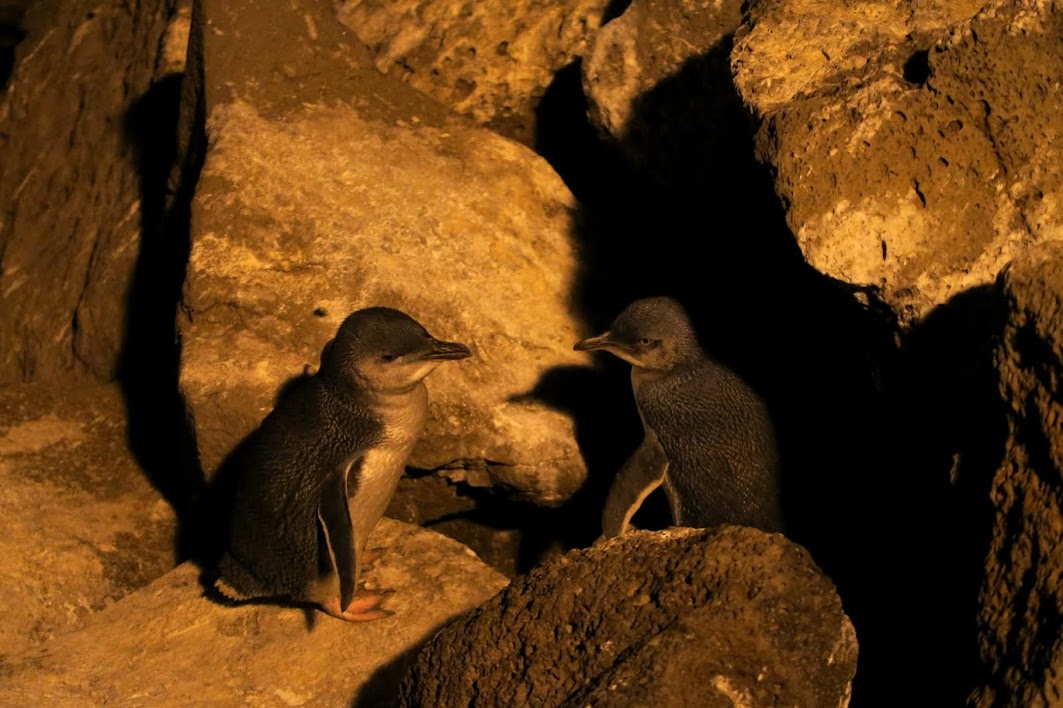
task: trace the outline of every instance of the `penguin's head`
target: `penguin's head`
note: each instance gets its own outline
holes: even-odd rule
[[[584,339],[574,345],[574,349],[580,351],[604,350],[637,367],[657,371],[666,371],[691,358],[702,356],[696,335],[684,308],[678,301],[667,297],[652,297],[634,301],[618,315],[608,330],[598,335]]]
[[[355,311],[344,320],[335,337],[326,347],[322,354],[321,374],[325,379],[375,393],[398,393],[406,391],[417,385],[443,361],[468,358],[472,353],[464,344],[439,340],[430,335],[420,323],[399,310],[385,307],[373,307]]]

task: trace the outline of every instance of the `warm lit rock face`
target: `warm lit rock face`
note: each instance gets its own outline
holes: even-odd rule
[[[787,219],[809,263],[824,273],[849,283],[874,287],[903,322],[918,318],[962,290],[991,282],[1005,263],[1032,243],[1063,238],[1063,159],[1060,154],[1063,123],[1051,117],[1063,114],[1063,10],[1055,3],[1015,0],[955,2],[864,2],[822,3],[809,0],[766,0],[752,4],[748,21],[737,34],[732,60],[736,83],[744,100],[763,121],[758,137],[758,154],[777,171],[776,186],[788,209]]]
[[[577,0],[561,3],[540,0],[502,4],[447,0],[342,0],[338,5],[339,18],[372,50],[376,68],[400,79],[483,125],[528,144],[534,143],[535,108],[557,71],[583,55],[609,3],[605,0]]]
[[[741,4],[738,0],[688,0],[684,2],[668,2],[664,0],[634,0],[622,15],[603,26],[596,36],[582,64],[584,90],[588,99],[591,120],[602,130],[618,139],[626,137],[631,130],[646,130],[647,126],[629,126],[633,111],[640,97],[677,73],[687,61],[721,49],[721,58],[726,61],[729,37],[742,21]],[[691,122],[693,115],[680,113],[670,116],[669,120],[682,124]],[[688,107],[698,107],[696,96],[689,96]]]
[[[151,83],[173,0],[150,0],[136,4],[44,1],[31,4],[23,21],[28,34],[17,48],[15,73],[0,103],[0,350],[0,382],[111,379],[115,373],[124,335],[126,301],[138,255],[141,224],[139,175],[124,128],[125,113]]]
[[[386,550],[367,575],[367,584],[395,592],[384,601],[392,616],[364,623],[347,623],[315,610],[266,604],[226,606],[205,597],[195,566],[186,563],[106,610],[84,629],[53,640],[46,646],[5,660],[0,705],[183,705],[322,706],[387,705],[410,658],[403,655],[428,638],[439,625],[482,602],[507,584],[504,578],[487,567],[465,546],[434,532],[384,518],[368,542]]]
[[[1060,397],[1060,383],[1063,378],[1063,242],[1034,247],[1010,264],[1001,280],[1009,315],[998,357],[1002,393],[1008,403],[1010,437],[1003,463],[994,480],[991,498],[997,512],[981,598],[980,627],[981,655],[992,680],[970,702],[977,706],[1048,706],[1063,703],[1063,588],[1060,584],[1063,567],[1063,401]]]
[[[471,359],[442,366],[426,380],[431,396],[430,421],[409,463],[478,485],[498,485],[539,502],[558,503],[580,486],[586,473],[568,416],[516,397],[531,390],[549,367],[586,361],[571,350],[578,333],[566,303],[576,262],[567,235],[572,197],[548,164],[523,146],[475,126],[419,92],[366,66],[365,50],[335,18],[328,3],[305,0],[294,5],[271,5],[266,22],[254,2],[204,2],[193,20],[191,61],[201,84],[197,103],[184,109],[204,113],[209,146],[192,209],[192,246],[185,291],[181,383],[194,421],[201,458],[208,473],[265,416],[285,381],[317,366],[321,350],[350,311],[370,305],[393,306],[409,313],[437,337],[464,342],[474,351]],[[275,55],[279,41],[286,46],[283,61]]]
[[[479,608],[450,624],[423,649],[403,680],[400,705],[742,705],[846,706],[858,654],[855,634],[832,583],[817,568],[806,551],[781,536],[741,527],[722,527],[714,530],[674,529],[658,532],[638,531],[562,557],[523,576]]]
[[[6,665],[8,657],[85,624],[94,614],[169,571],[174,565],[174,517],[169,505],[155,491],[128,452],[122,400],[116,388],[100,385],[51,389],[37,383],[0,387],[0,518],[4,519],[0,542],[0,569],[4,598],[0,605],[0,660]]]

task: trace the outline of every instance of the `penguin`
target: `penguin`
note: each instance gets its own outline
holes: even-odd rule
[[[421,324],[400,310],[373,306],[349,314],[322,352],[319,370],[285,391],[272,410],[238,449],[226,546],[218,562],[215,586],[228,599],[280,598],[317,605],[332,616],[351,621],[373,620],[391,614],[378,608],[382,596],[355,589],[366,557],[366,541],[394,494],[409,455],[426,424],[429,394],[423,380],[443,361],[464,359],[472,355],[467,345],[435,339]]]
[[[778,455],[772,423],[762,399],[732,371],[707,356],[700,346],[686,311],[678,301],[667,297],[651,297],[635,301],[619,314],[607,331],[575,343],[575,351],[606,351],[631,364],[631,385],[645,434],[639,447],[620,469],[609,491],[602,515],[603,537],[613,537],[626,532],[636,511],[653,490],[663,486],[675,526],[709,527],[725,523],[755,527],[770,532],[783,532],[779,490]]]

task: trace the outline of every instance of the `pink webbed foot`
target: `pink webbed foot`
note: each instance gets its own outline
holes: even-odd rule
[[[322,609],[331,616],[347,621],[358,622],[376,620],[390,616],[395,613],[379,608],[380,604],[392,591],[373,592],[358,590],[355,594],[354,598],[345,611],[341,611],[338,597],[321,604]]]
[[[365,569],[371,568],[374,563],[387,552],[385,548],[367,549],[362,552],[361,563],[362,568]]]

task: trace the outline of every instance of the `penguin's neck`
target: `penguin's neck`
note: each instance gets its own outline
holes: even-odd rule
[[[397,392],[373,392],[368,397],[368,404],[384,425],[386,438],[393,440],[416,439],[420,434],[427,420],[428,404],[428,391],[423,381],[407,389]]]

